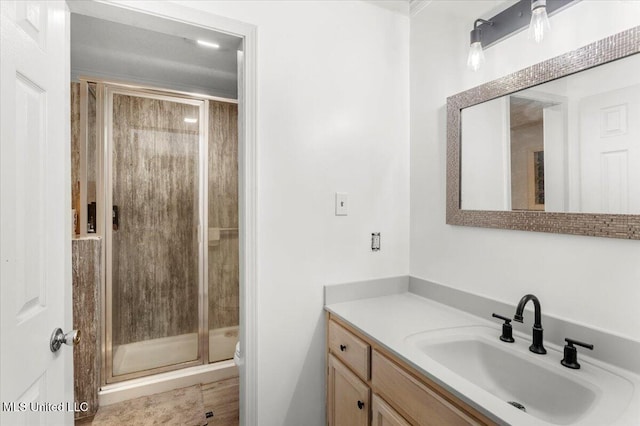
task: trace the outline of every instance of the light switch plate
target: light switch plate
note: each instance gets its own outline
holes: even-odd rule
[[[335,216],[346,216],[348,213],[348,193],[336,192],[335,197]]]

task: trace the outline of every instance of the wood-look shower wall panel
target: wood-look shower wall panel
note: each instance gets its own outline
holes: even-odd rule
[[[81,84],[73,81],[70,85],[70,108],[71,152],[71,208],[77,210],[78,218],[80,220],[80,213],[79,209],[86,209],[88,206],[82,206],[80,202],[80,185],[81,143],[81,109],[80,96]],[[97,108],[95,83],[90,83],[90,88],[87,98],[87,138],[86,167],[87,179],[86,183],[87,199],[87,204],[96,200],[97,163],[96,162],[97,148],[96,109]],[[81,227],[78,224],[78,232]]]
[[[197,117],[198,108],[194,106],[133,96],[115,94],[113,98],[113,204],[119,207],[119,228],[113,231],[112,289],[113,301],[112,313],[113,341],[116,345],[195,332],[198,328],[198,262],[197,239],[198,181],[198,126],[184,122],[185,116]]]
[[[211,101],[209,105],[209,163],[208,214],[209,228],[238,228],[238,109],[236,104]],[[208,244],[208,288],[209,310],[209,328],[213,329],[239,325],[239,244],[238,231],[222,231],[218,242],[213,241]]]
[[[195,106],[165,102],[158,102],[158,131],[155,138],[157,160],[155,173],[157,177],[154,194],[155,203],[159,206],[170,206],[170,208],[159,208],[155,210],[155,224],[161,227],[168,223],[166,232],[155,233],[158,259],[172,259],[156,266],[155,279],[159,282],[168,284],[166,288],[169,292],[169,300],[173,301],[162,320],[180,325],[174,333],[198,332],[198,300],[199,290],[197,229],[199,216],[198,175],[199,141],[197,124],[184,124],[184,117],[198,117],[198,110]]]
[[[71,208],[75,210],[79,197],[80,179],[79,175],[80,163],[80,84],[72,81],[70,89],[70,94],[71,144]]]
[[[87,106],[88,111],[87,114],[87,164],[86,168],[87,178],[87,203],[97,200],[97,153],[98,149],[97,142],[97,104],[96,83],[88,83]]]
[[[81,334],[81,339],[79,345],[73,348],[74,370],[74,399],[77,404],[88,402],[88,411],[75,413],[76,419],[94,415],[98,408],[98,390],[100,386],[100,346],[99,342],[100,320],[100,294],[99,290],[102,282],[101,271],[101,261],[102,239],[93,237],[72,240],[72,285],[73,307],[73,328],[79,330]]]

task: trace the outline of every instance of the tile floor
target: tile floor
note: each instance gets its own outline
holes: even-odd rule
[[[210,426],[237,426],[239,422],[239,385],[237,377],[217,382],[194,386],[134,399],[99,408],[94,418],[76,421],[76,426],[114,426],[127,425],[136,426],[159,425]],[[207,413],[214,414],[208,417]]]

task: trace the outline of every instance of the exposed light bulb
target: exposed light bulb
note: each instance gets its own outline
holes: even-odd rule
[[[533,39],[537,43],[542,41],[546,32],[550,29],[550,25],[546,9],[546,0],[532,0],[531,8],[532,14],[528,32],[529,39]]]
[[[474,71],[477,71],[485,61],[484,52],[480,41],[471,43],[468,57],[467,62],[467,66]]]
[[[474,23],[474,27],[470,34],[470,48],[467,60],[467,67],[476,72],[481,67],[485,60],[482,43],[482,32],[478,25],[485,24],[490,27],[493,26],[493,22],[482,19],[477,19]]]

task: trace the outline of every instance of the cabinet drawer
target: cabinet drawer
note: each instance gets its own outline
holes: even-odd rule
[[[393,406],[402,408],[405,415],[412,419],[415,424],[422,426],[432,426],[446,425],[451,426],[480,424],[474,419],[433,390],[417,380],[398,366],[376,351],[372,353],[372,385],[374,392],[378,393]]]
[[[329,321],[328,340],[329,348],[332,353],[341,360],[359,376],[366,381],[369,377],[370,345],[333,321]]]

